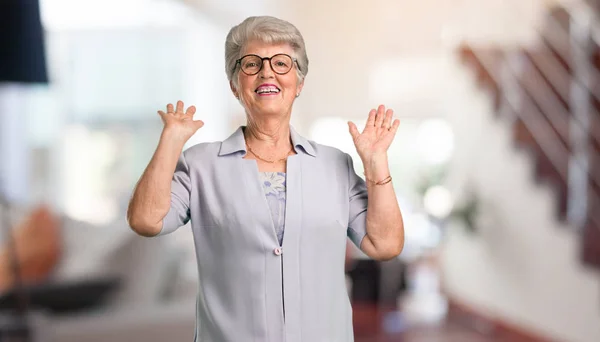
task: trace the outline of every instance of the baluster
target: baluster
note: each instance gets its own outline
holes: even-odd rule
[[[571,113],[569,129],[569,136],[571,148],[568,171],[568,184],[569,198],[567,212],[567,219],[578,229],[583,229],[586,223],[588,211],[589,165],[589,150],[591,97],[588,90],[592,87],[590,74],[592,75],[590,59],[591,55],[590,32],[591,17],[583,15],[571,21],[570,42],[572,46],[579,45],[580,48],[571,48],[573,74],[570,83],[570,103]]]

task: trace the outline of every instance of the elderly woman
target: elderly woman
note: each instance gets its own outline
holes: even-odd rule
[[[296,27],[285,21],[271,17],[250,17],[231,29],[225,43],[226,72],[233,93],[245,110],[247,123],[222,142],[201,143],[182,152],[184,144],[204,123],[192,118],[196,110],[192,105],[185,110],[182,102],[167,105],[166,112],[159,111],[164,127],[157,149],[135,190],[128,211],[129,224],[139,235],[152,236],[170,233],[191,220],[197,257],[199,280],[196,340],[205,342],[238,341],[282,342],[353,341],[352,312],[345,284],[344,269],[346,236],[372,259],[385,260],[396,257],[403,248],[403,223],[389,173],[387,152],[399,125],[399,120],[392,121],[393,112],[382,107],[370,111],[366,126],[361,134],[353,123],[349,123],[349,131],[365,168],[366,183],[354,172],[351,156],[334,148],[321,145],[302,137],[290,125],[293,104],[302,91],[308,66],[304,40]]]

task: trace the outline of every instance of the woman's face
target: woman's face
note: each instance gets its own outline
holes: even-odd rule
[[[298,77],[295,63],[292,63],[291,69],[285,74],[281,75],[274,72],[270,62],[264,59],[262,68],[256,75],[247,75],[241,69],[241,65],[237,65],[238,71],[239,89],[231,88],[239,98],[249,115],[258,115],[262,116],[273,115],[289,115],[296,96],[301,91],[303,84],[298,82]],[[286,54],[294,58],[294,52],[289,44],[266,44],[256,41],[252,41],[247,44],[241,56],[252,54],[262,57],[271,57],[278,54]],[[282,62],[272,61],[275,64],[283,65]]]

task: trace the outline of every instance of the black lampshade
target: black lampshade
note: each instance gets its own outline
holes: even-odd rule
[[[7,82],[30,83],[48,83],[43,33],[40,16],[39,0],[0,0],[0,83]]]

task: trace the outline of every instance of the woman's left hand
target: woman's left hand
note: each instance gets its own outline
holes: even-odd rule
[[[385,110],[385,105],[380,105],[377,110],[373,109],[369,112],[369,116],[364,129],[362,133],[359,132],[356,126],[353,122],[348,122],[349,126],[349,130],[358,153],[363,162],[366,163],[377,157],[386,157],[388,149],[394,138],[400,123],[397,118],[392,124],[393,110],[391,109]]]

